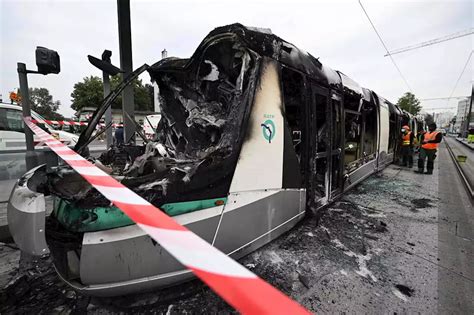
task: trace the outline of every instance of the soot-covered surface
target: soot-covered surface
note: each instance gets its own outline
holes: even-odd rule
[[[308,217],[292,230],[273,242],[241,260],[242,264],[273,285],[312,311],[320,313],[348,312],[363,313],[411,313],[415,312],[434,313],[437,309],[437,198],[426,194],[426,183],[416,183],[411,171],[390,167],[378,175],[372,176],[337,202],[327,208],[318,225],[314,217]],[[77,313],[100,314],[125,313],[233,313],[232,309],[201,282],[197,280],[170,289],[132,296],[111,298],[89,298],[76,293],[60,282],[53,270],[48,258],[23,266],[21,273],[15,263],[18,259],[18,251],[6,246],[0,246],[0,255],[10,258],[10,264],[3,264],[0,278],[2,289],[0,299],[0,310],[1,314],[22,313],[51,313],[64,314]],[[430,203],[415,201],[422,198],[430,198]]]

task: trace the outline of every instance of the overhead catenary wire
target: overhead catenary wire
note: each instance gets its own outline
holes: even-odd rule
[[[433,107],[427,108],[423,107],[423,110],[444,110],[455,109],[458,107],[456,106],[451,106],[449,107]]]
[[[411,87],[405,77],[402,73],[400,69],[394,59],[390,54],[388,49],[380,34],[377,30],[375,26],[370,18],[361,1],[362,0],[358,1],[363,11],[372,27],[379,39],[390,58],[395,67],[411,93],[413,93],[413,91]]]
[[[420,101],[429,101],[442,100],[446,100],[448,105],[450,100],[453,99],[461,99],[469,97],[470,96],[453,96],[454,93],[466,69],[472,56],[473,52],[473,50],[472,49],[468,57],[458,78],[457,79],[453,89],[451,92],[449,97],[432,98],[424,99],[420,99]],[[448,107],[440,108],[423,108],[426,110],[430,110],[453,109],[457,107],[458,106],[446,106]]]
[[[454,93],[468,65],[473,53],[473,50],[471,50],[471,51],[458,78],[450,95],[447,100],[449,103],[449,101]]]
[[[412,50],[436,44],[447,41],[466,36],[470,35],[474,33],[474,28],[470,28],[470,29],[465,30],[448,35],[438,38],[437,38],[417,44],[397,49],[387,53],[384,57],[388,56],[401,53]]]
[[[421,101],[432,101],[441,100],[458,99],[462,99],[470,97],[468,96],[453,96],[451,97],[442,97],[432,98],[418,99]]]

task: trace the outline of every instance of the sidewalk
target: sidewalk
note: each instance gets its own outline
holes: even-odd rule
[[[472,150],[474,150],[474,144],[470,143],[468,143],[466,138],[461,138],[457,137],[456,140]]]

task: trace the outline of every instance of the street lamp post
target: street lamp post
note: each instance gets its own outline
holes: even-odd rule
[[[21,103],[22,107],[23,117],[31,117],[31,111],[29,97],[29,90],[27,76],[27,71],[25,63],[17,63],[17,68],[19,79],[20,90],[21,96]],[[25,156],[26,167],[28,171],[29,170],[35,167],[38,163],[38,156],[34,149],[33,134],[29,127],[24,123],[24,129],[26,145],[27,150]]]
[[[50,50],[44,47],[37,46],[35,53],[38,71],[27,70],[25,63],[17,63],[17,69],[19,80],[23,117],[31,117],[31,112],[27,74],[41,74],[46,75],[51,73],[58,74],[60,71],[60,61],[59,56],[56,51]],[[28,171],[38,165],[39,158],[37,152],[34,150],[33,133],[25,123],[24,125],[24,129],[26,145],[27,150],[25,156],[26,167]]]

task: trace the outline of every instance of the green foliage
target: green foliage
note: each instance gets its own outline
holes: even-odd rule
[[[103,96],[103,86],[102,81],[99,77],[93,76],[83,78],[83,82],[79,82],[74,85],[73,91],[71,94],[72,101],[71,108],[77,111],[78,110],[85,107],[97,107],[101,103]]]
[[[72,102],[71,108],[77,111],[85,107],[96,107],[101,104],[103,97],[103,80],[96,76],[91,76],[89,77],[85,77],[82,82],[76,83],[71,94]],[[137,79],[132,82],[133,86],[135,106],[135,110],[149,111],[153,111],[153,89],[151,85],[147,84],[143,85],[142,80]],[[122,78],[118,75],[111,77],[111,89],[114,90],[120,83]],[[116,108],[118,109],[122,108],[122,98],[120,94],[112,104],[112,108]]]
[[[398,100],[397,105],[404,110],[414,115],[417,115],[420,111],[422,107],[421,108],[420,102],[415,96],[415,95],[409,92],[407,92]]]
[[[53,98],[50,94],[48,89],[44,88],[30,88],[29,91],[31,109],[42,116],[46,119],[53,120],[64,120],[64,116],[63,116],[57,112],[61,103],[57,100],[53,102]]]

